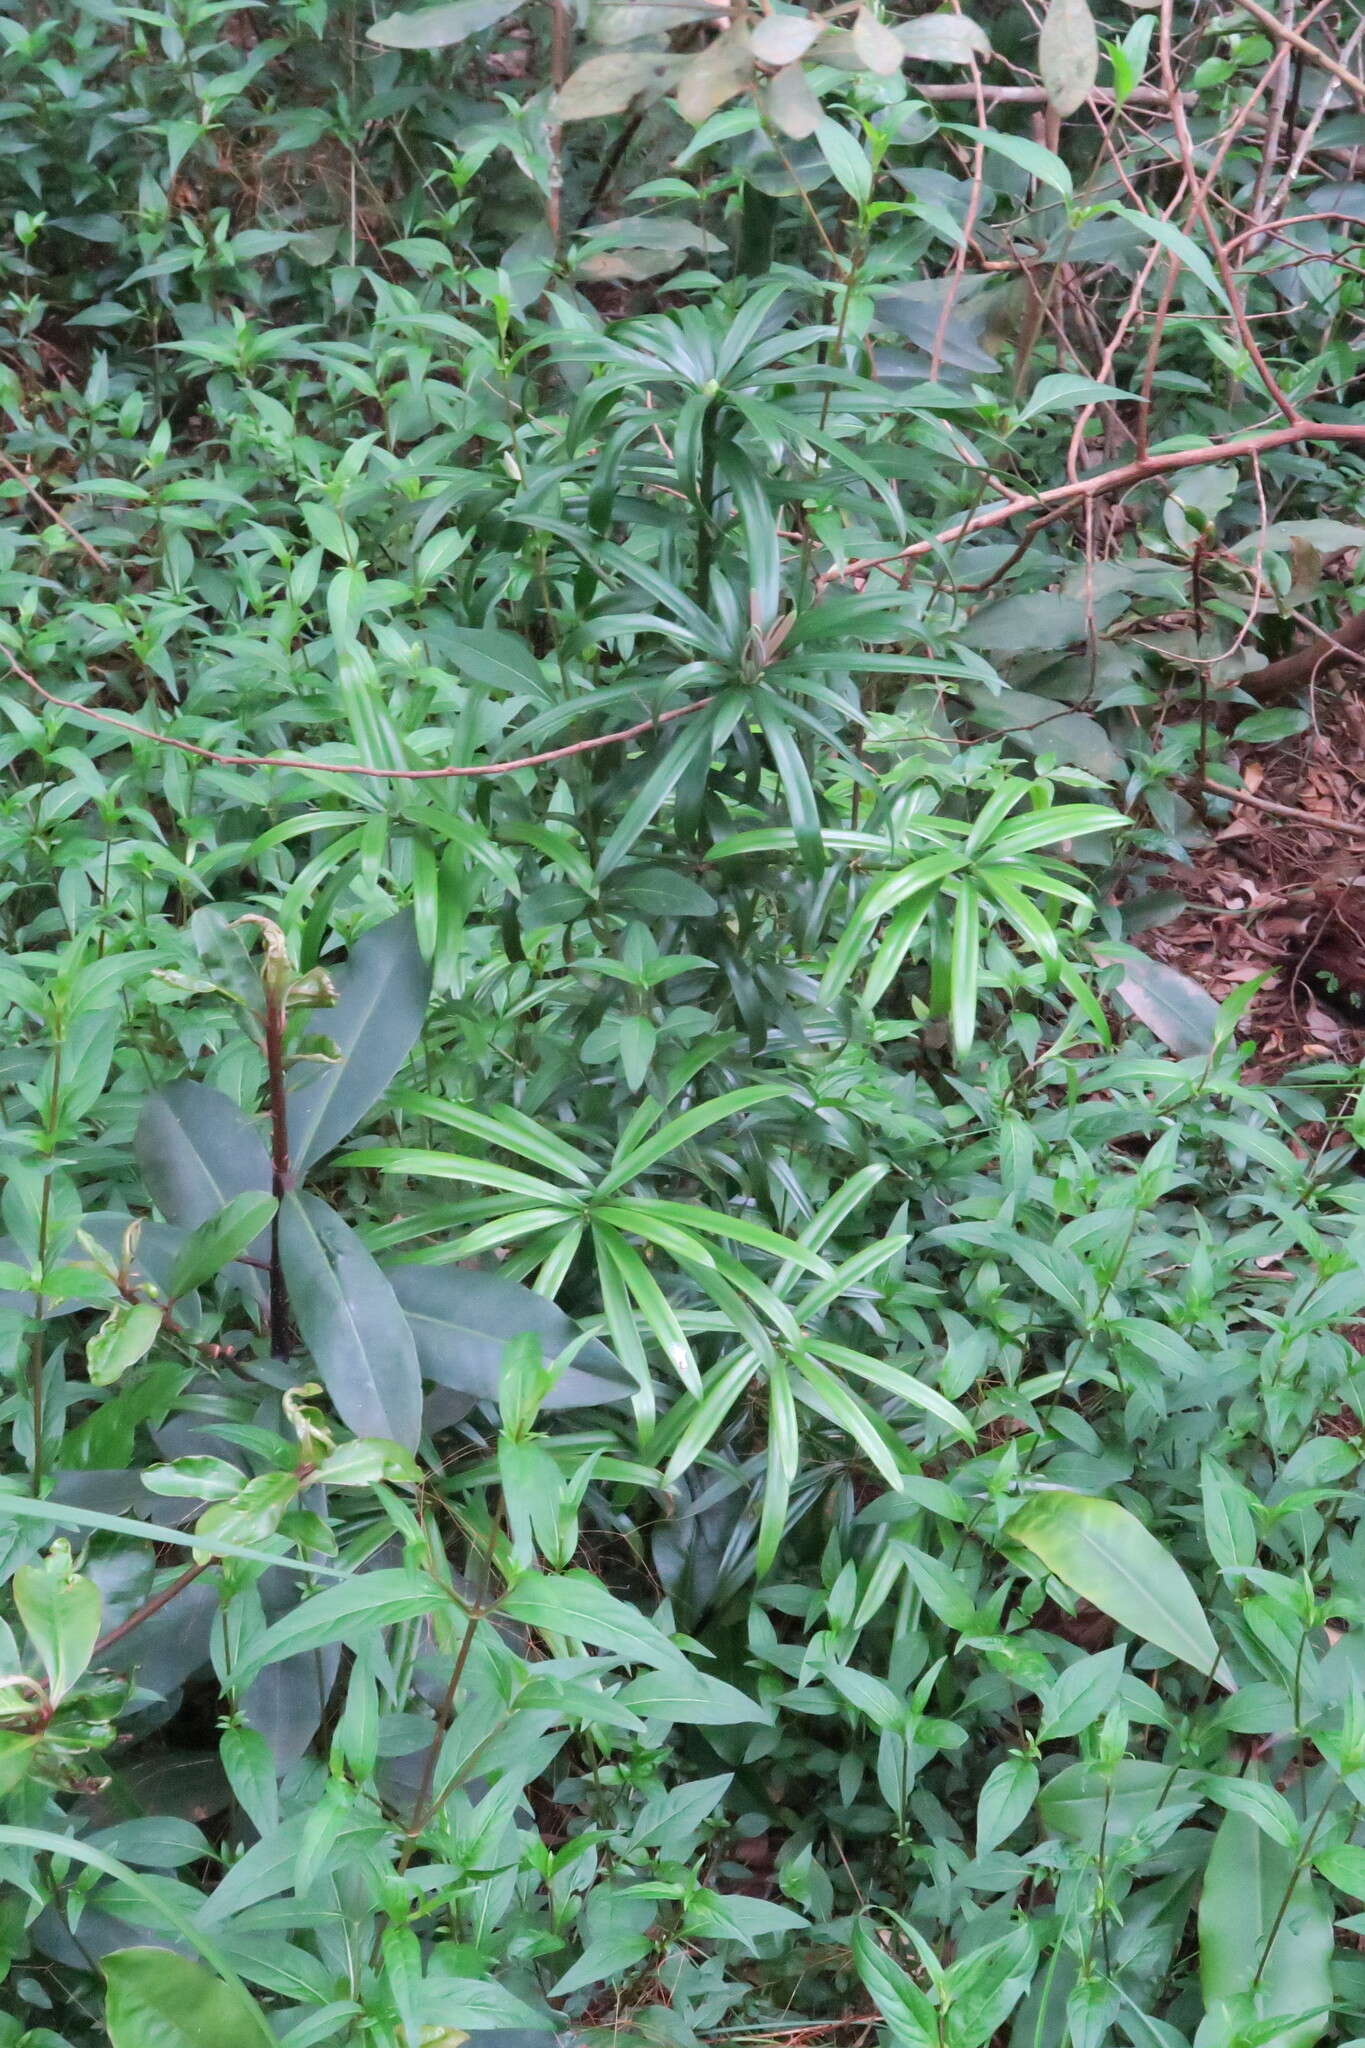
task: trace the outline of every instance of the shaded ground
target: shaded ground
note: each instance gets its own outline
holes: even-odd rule
[[[1192,978],[1220,1001],[1249,979],[1271,977],[1253,999],[1241,1034],[1256,1046],[1255,1072],[1269,1077],[1306,1062],[1365,1063],[1365,703],[1350,696],[1319,701],[1314,726],[1277,746],[1249,750],[1239,765],[1251,793],[1309,816],[1291,819],[1240,805],[1230,819],[1217,799],[1210,799],[1209,841],[1168,873],[1168,883],[1188,904],[1177,917],[1140,934],[1142,950]]]

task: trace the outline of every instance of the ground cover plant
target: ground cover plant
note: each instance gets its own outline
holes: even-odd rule
[[[965,9],[661,0],[442,0],[395,15],[342,0],[0,0],[0,745],[4,746],[0,1086],[0,2048],[551,2048],[1295,2048],[1365,2039],[1365,1383],[1359,1083],[1311,1005],[1354,1002],[1365,389],[1363,24],[1349,7],[999,0]],[[1219,929],[1252,934],[1214,996],[1178,968],[1183,894],[1256,841],[1275,875],[1283,944],[1255,947],[1258,889],[1222,888]]]

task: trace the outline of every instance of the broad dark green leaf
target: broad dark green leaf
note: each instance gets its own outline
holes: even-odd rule
[[[732,1686],[677,1660],[635,1677],[616,1695],[618,1701],[642,1717],[685,1725],[728,1727],[753,1723],[768,1724],[772,1718],[769,1711]]]
[[[414,1337],[390,1283],[357,1236],[326,1203],[310,1195],[289,1194],[280,1208],[279,1245],[291,1312],[315,1368],[339,1416],[358,1437],[388,1437],[409,1450],[416,1448],[421,1429],[421,1376]]]
[[[549,1410],[595,1405],[625,1399],[636,1387],[607,1347],[595,1338],[584,1339],[577,1325],[549,1299],[501,1276],[457,1267],[395,1264],[386,1268],[386,1275],[411,1329],[423,1373],[431,1380],[486,1401],[497,1401],[503,1347],[514,1337],[529,1334],[539,1338],[547,1364],[574,1346],[572,1361],[564,1367],[542,1405]]]
[[[421,1033],[432,981],[417,942],[415,919],[407,911],[364,933],[354,944],[346,967],[333,977],[338,991],[337,1004],[317,1013],[316,1030],[333,1043],[340,1057],[321,1065],[301,1067],[287,1098],[290,1162],[296,1174],[334,1148],[384,1093]]]
[[[1120,1760],[1111,1772],[1081,1761],[1066,1766],[1042,1786],[1037,1803],[1042,1825],[1052,1833],[1094,1851],[1107,1835],[1121,1838],[1168,1807],[1176,1818],[1197,1811],[1203,1803],[1203,1790],[1193,1771],[1173,1770],[1166,1764],[1129,1757]]]
[[[442,645],[458,669],[476,683],[503,694],[540,700],[545,693],[545,682],[534,655],[517,635],[496,627],[478,628],[461,626],[443,637]]]
[[[270,1194],[271,1163],[258,1127],[222,1093],[194,1080],[179,1080],[146,1099],[134,1137],[137,1160],[151,1197],[169,1222],[191,1229],[217,1216],[234,1199],[246,1193]]]
[[[650,864],[628,865],[615,871],[607,887],[606,900],[610,908],[643,918],[715,916],[718,907],[716,899],[689,875],[675,868]]]
[[[1050,756],[1065,765],[1079,767],[1105,781],[1116,781],[1124,774],[1125,762],[1097,719],[1035,693],[1019,690],[968,689],[974,724],[993,736],[1002,736],[1031,754]],[[1045,601],[1057,611],[1066,600],[1051,598]],[[1065,639],[1054,631],[1053,646],[1065,645]]]

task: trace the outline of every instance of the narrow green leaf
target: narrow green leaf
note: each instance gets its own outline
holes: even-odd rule
[[[800,1464],[800,1437],[799,1422],[786,1363],[779,1357],[768,1372],[768,1451],[754,1569],[761,1579],[774,1564],[785,1529],[792,1488]]]
[[[735,1090],[697,1105],[670,1120],[650,1136],[622,1150],[600,1184],[600,1193],[608,1196],[640,1176],[662,1160],[674,1154],[716,1123],[736,1119],[760,1103],[788,1096],[788,1090],[781,1085],[766,1083]]]
[[[422,1176],[486,1186],[529,1201],[560,1203],[566,1213],[580,1198],[576,1189],[566,1190],[500,1163],[466,1155],[400,1146],[372,1146],[358,1148],[343,1155],[342,1164],[417,1177]]]
[[[728,737],[742,714],[738,704],[723,710],[721,706],[692,720],[681,734],[672,734],[656,744],[656,756],[597,859],[598,880],[603,880],[625,861],[633,846],[694,763],[711,754]]]
[[[37,1500],[17,1490],[15,1481],[0,1487],[0,1509],[6,1517],[54,1528],[86,1529],[149,1543],[205,1552],[214,1557],[230,1557],[270,1568],[289,1560],[287,1549],[272,1551],[228,1541],[202,1539],[193,1532],[48,1499]],[[348,1574],[321,1561],[309,1562],[309,1571],[316,1576],[342,1579]]]
[[[1173,222],[1131,207],[1115,205],[1113,212],[1169,251],[1182,267],[1191,271],[1215,300],[1225,306],[1227,302],[1226,294],[1210,259],[1201,248]]]
[[[487,1147],[511,1151],[529,1161],[581,1185],[591,1185],[594,1171],[590,1159],[555,1132],[506,1104],[483,1112],[465,1103],[403,1090],[392,1097],[393,1106],[415,1117],[423,1117],[461,1131]]]
[[[965,1057],[975,1038],[981,938],[980,899],[975,886],[964,878],[956,885],[949,974],[949,1017],[953,1050],[959,1058]]]
[[[449,1595],[425,1574],[415,1569],[394,1568],[354,1573],[343,1582],[308,1597],[274,1623],[255,1641],[234,1671],[234,1682],[244,1689],[259,1672],[283,1659],[338,1643],[354,1644],[358,1633],[433,1614],[449,1603]]]
[[[1129,1512],[1114,1502],[1062,1491],[1036,1494],[1005,1523],[1006,1537],[1032,1551],[1055,1577],[1135,1634],[1191,1665],[1199,1674],[1231,1689],[1236,1689],[1193,1588],[1171,1553]]]
[[[969,128],[964,131],[977,143],[1008,158],[1036,180],[1068,198],[1072,195],[1074,188],[1070,171],[1060,158],[1033,140],[1004,131],[986,128]]]
[[[558,1574],[525,1574],[498,1604],[499,1615],[545,1633],[570,1639],[661,1669],[685,1661],[676,1646],[631,1605],[613,1595],[587,1571],[575,1570]]]

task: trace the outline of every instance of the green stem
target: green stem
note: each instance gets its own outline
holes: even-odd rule
[[[1297,1885],[1306,1867],[1315,1837],[1332,1804],[1330,1793],[1323,1801],[1305,1838],[1264,1944],[1250,1988],[1254,1992],[1259,1986],[1276,1939]]]
[[[34,1298],[35,1328],[30,1349],[30,1417],[33,1442],[31,1476],[31,1489],[35,1498],[41,1495],[44,1472],[45,1297],[40,1288]],[[54,1014],[54,1039],[52,1077],[45,1131],[46,1167],[40,1204],[38,1240],[38,1260],[40,1276],[45,1275],[50,1237],[52,1167],[60,1105],[63,1045],[60,1023]]]
[[[283,998],[268,992],[264,1019],[271,1130],[272,1190],[277,1206],[271,1225],[269,1281],[269,1331],[272,1356],[282,1362],[287,1360],[290,1352],[287,1293],[283,1272],[280,1242],[279,1209],[290,1184],[284,1053],[285,1013]]]
[[[713,400],[707,407],[702,419],[700,463],[698,482],[699,521],[697,547],[696,602],[703,607],[708,604],[716,538],[714,514],[716,449],[715,404]]]

